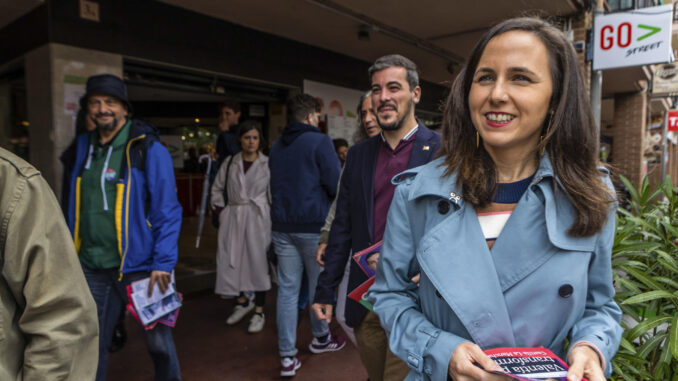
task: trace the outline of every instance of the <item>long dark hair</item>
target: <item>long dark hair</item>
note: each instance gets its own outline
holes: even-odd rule
[[[369,97],[371,97],[371,90],[370,90],[361,95],[357,108],[358,125],[356,130],[353,136],[354,143],[364,140],[369,138],[363,124],[362,111],[362,103]]]
[[[595,125],[576,54],[571,44],[562,32],[547,22],[537,18],[523,17],[503,21],[489,30],[475,47],[467,63],[453,83],[452,90],[446,102],[443,119],[443,141],[440,155],[444,157],[445,175],[458,171],[458,180],[466,200],[475,206],[484,206],[492,202],[497,188],[497,174],[495,164],[482,144],[476,148],[476,130],[471,120],[468,99],[475,71],[486,46],[492,38],[510,31],[525,31],[533,34],[543,42],[548,52],[553,91],[549,104],[552,115],[546,117],[542,131],[543,139],[537,147],[538,153],[543,149],[549,153],[555,176],[563,186],[577,213],[576,218],[568,233],[573,236],[590,236],[600,231],[606,221],[608,212],[614,196],[603,182],[598,167],[598,143]]]

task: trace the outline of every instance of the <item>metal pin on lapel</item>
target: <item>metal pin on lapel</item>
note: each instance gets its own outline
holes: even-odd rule
[[[450,195],[449,201],[455,200],[456,204],[457,203],[460,201],[461,197],[454,192],[451,192]]]
[[[423,151],[427,151],[430,150],[430,146],[426,145],[425,144],[422,148]]]

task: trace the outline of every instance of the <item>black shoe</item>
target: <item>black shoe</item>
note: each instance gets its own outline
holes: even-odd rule
[[[120,322],[115,326],[111,343],[108,348],[108,352],[111,353],[119,352],[124,346],[127,340],[127,336],[124,321]]]

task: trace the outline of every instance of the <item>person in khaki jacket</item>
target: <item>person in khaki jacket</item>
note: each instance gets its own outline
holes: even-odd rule
[[[98,355],[98,328],[96,308],[88,288],[59,205],[51,189],[36,169],[24,161],[0,147],[0,380],[93,380],[96,372]]]

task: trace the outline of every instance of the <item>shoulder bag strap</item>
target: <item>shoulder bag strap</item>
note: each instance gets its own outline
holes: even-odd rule
[[[224,202],[224,206],[225,208],[228,204],[228,198],[227,187],[229,175],[230,167],[232,163],[234,156],[232,154],[227,164],[227,168],[226,175],[224,183],[223,196]]]

